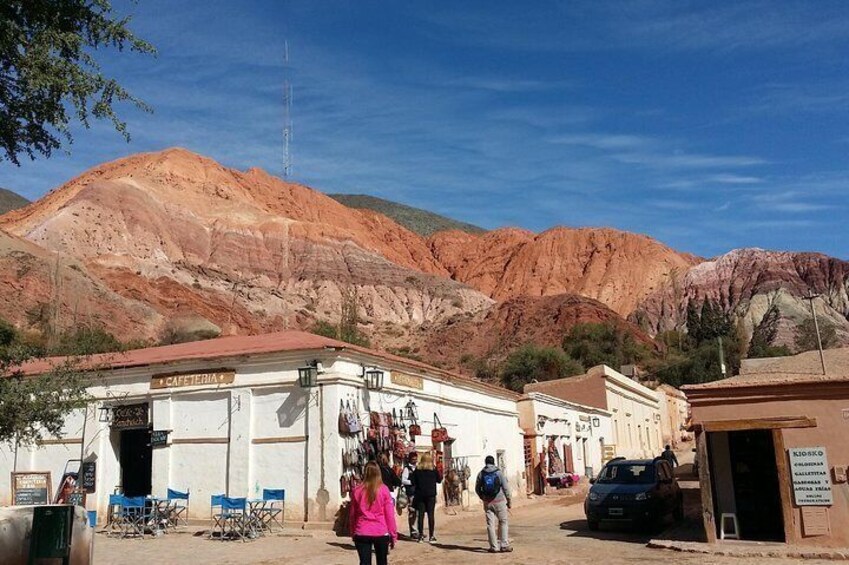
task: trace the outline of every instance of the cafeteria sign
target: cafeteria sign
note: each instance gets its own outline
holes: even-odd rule
[[[173,388],[193,386],[214,386],[233,383],[235,378],[235,370],[221,369],[200,373],[177,373],[153,375],[150,387],[152,389]]]
[[[789,454],[791,477],[796,506],[829,506],[833,504],[831,486],[826,451],[825,447],[807,447],[805,448],[789,448]]]

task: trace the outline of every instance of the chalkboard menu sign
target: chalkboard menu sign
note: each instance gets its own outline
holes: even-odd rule
[[[81,468],[82,483],[81,486],[86,493],[92,493],[96,492],[96,462],[91,461],[89,462],[83,462]]]
[[[11,475],[11,480],[13,499],[13,505],[48,505],[52,497],[51,474],[48,472],[13,472]]]
[[[163,447],[168,445],[168,436],[171,430],[153,430],[151,433],[151,447]]]
[[[85,506],[85,492],[76,491],[68,494],[64,502],[65,504],[77,506]]]
[[[113,429],[122,429],[143,428],[149,425],[149,403],[138,403],[140,404],[124,405],[113,407],[113,414],[112,425]]]

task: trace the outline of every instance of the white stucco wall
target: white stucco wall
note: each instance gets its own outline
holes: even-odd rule
[[[652,458],[662,453],[663,445],[660,394],[604,366],[607,407],[612,414],[614,443],[616,447],[616,455],[632,458]]]
[[[260,497],[263,488],[285,488],[287,519],[303,521],[308,505],[310,520],[332,520],[342,499],[340,494],[341,454],[345,440],[339,436],[337,425],[339,399],[350,400],[359,405],[364,421],[369,410],[397,412],[411,399],[418,405],[423,435],[419,440],[429,446],[434,411],[455,439],[453,455],[467,457],[474,472],[483,465],[483,456],[503,451],[506,475],[515,492],[524,492],[522,438],[514,396],[462,382],[448,382],[439,375],[428,376],[406,367],[405,373],[421,378],[422,389],[392,384],[389,371],[398,369],[378,360],[325,351],[288,353],[252,358],[178,363],[162,366],[112,371],[89,390],[94,398],[86,427],[85,458],[96,457],[98,490],[88,497],[87,506],[105,516],[109,496],[120,483],[120,432],[112,431],[108,423],[98,421],[97,409],[104,401],[112,405],[149,402],[153,430],[171,430],[168,446],[153,449],[152,493],[163,496],[168,488],[191,491],[190,516],[196,520],[210,517],[210,495],[224,493],[234,496]],[[61,442],[18,450],[18,470],[51,470],[55,487],[67,460],[80,458],[82,415],[71,415],[66,423]],[[236,370],[233,384],[165,389],[150,389],[151,375],[169,372],[204,372],[213,367],[228,367]],[[297,385],[297,367],[318,356],[324,367],[320,388],[304,390]],[[0,503],[9,503],[13,454],[7,446],[0,446]],[[386,371],[386,387],[380,392],[368,392],[362,384],[362,362]],[[330,499],[324,509],[316,503],[322,483]]]

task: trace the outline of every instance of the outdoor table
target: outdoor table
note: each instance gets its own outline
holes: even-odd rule
[[[257,537],[265,534],[264,533],[265,525],[262,516],[267,504],[267,501],[262,499],[250,499],[247,501],[248,509],[248,525],[252,532],[254,532]]]
[[[167,533],[167,528],[171,521],[170,512],[171,514],[171,500],[166,498],[150,497],[148,499],[151,509],[151,531],[156,534],[157,532]]]

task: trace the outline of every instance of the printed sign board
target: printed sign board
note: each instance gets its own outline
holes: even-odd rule
[[[11,475],[12,495],[13,505],[44,505],[49,504],[52,496],[51,475],[49,472],[13,472]]]
[[[829,469],[825,447],[788,448],[790,464],[791,478],[796,506],[829,506],[833,504]]]
[[[424,389],[423,380],[421,377],[395,371],[390,371],[390,381],[394,384],[420,390]]]
[[[149,403],[139,403],[141,404],[123,405],[114,407],[113,412],[112,429],[122,429],[143,428],[149,425]]]
[[[81,486],[86,493],[92,493],[96,492],[96,462],[92,461],[87,462],[83,462],[81,466],[81,477],[82,475]]]
[[[151,380],[150,389],[174,388],[193,386],[215,386],[234,383],[235,377],[235,371],[231,369],[218,369],[201,373],[175,373],[154,375]]]
[[[168,437],[171,430],[153,430],[151,433],[151,447],[163,447],[168,445]]]

